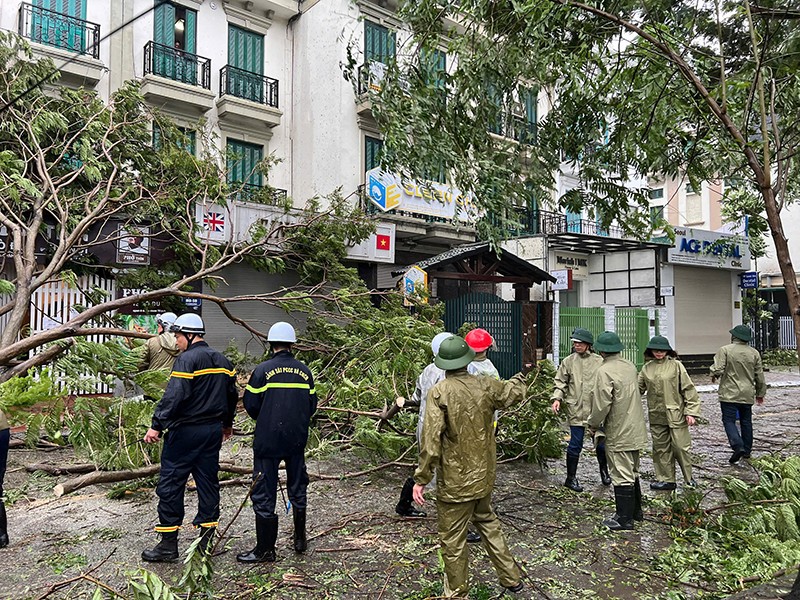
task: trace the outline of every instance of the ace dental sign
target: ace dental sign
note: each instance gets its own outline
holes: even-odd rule
[[[675,264],[710,267],[741,271],[750,270],[750,257],[749,244],[746,237],[710,231],[675,227],[675,243],[667,252],[667,262]]]

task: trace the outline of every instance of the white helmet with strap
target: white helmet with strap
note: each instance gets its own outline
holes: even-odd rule
[[[295,343],[297,340],[295,329],[292,325],[286,322],[276,322],[269,328],[267,339],[268,342],[274,342]]]
[[[178,333],[204,335],[205,333],[205,329],[203,321],[201,317],[195,313],[186,313],[177,317],[175,321],[170,327],[170,331]]]
[[[172,324],[174,324],[177,318],[176,314],[172,312],[167,312],[162,314],[157,317],[157,323],[162,326],[165,331],[169,330]]]

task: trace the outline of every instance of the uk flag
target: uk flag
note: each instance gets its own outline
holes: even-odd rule
[[[225,217],[224,213],[216,212],[205,212],[203,215],[203,225],[204,229],[210,232],[219,233],[224,232],[225,228]]]

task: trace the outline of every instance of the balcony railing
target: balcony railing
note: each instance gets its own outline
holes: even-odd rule
[[[278,80],[244,70],[230,65],[227,65],[220,70],[220,96],[229,95],[276,108],[279,106],[279,84]]]
[[[604,227],[595,220],[578,218],[559,213],[539,211],[540,233],[547,234],[574,233],[586,235],[600,236],[616,238],[622,238],[626,237],[624,230],[618,227]]]
[[[376,61],[362,64],[358,69],[358,75],[357,90],[359,95],[366,94],[371,91],[376,92],[380,91],[382,82],[385,76],[386,71],[388,67],[383,63]]]
[[[278,188],[274,188],[248,183],[231,182],[229,185],[236,190],[230,194],[229,199],[244,202],[252,202],[271,205],[281,205],[287,200],[288,194],[287,190]]]
[[[89,56],[98,59],[99,55],[100,25],[67,15],[29,4],[25,3],[20,5],[19,20],[19,35],[32,41]]]
[[[149,41],[145,46],[144,53],[144,75],[151,74],[210,90],[210,59],[198,56],[185,51]]]

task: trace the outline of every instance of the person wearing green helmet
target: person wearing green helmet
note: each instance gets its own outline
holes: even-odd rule
[[[644,354],[646,362],[639,375],[639,392],[646,394],[653,451],[652,456],[657,480],[650,484],[651,490],[676,490],[676,461],[680,466],[686,485],[694,486],[690,453],[691,439],[689,428],[701,414],[699,396],[691,379],[666,337],[656,335],[650,339]]]
[[[729,464],[735,464],[742,458],[750,458],[753,441],[752,418],[752,408],[754,401],[759,405],[763,404],[766,391],[766,385],[761,358],[758,351],[748,345],[752,337],[752,330],[746,325],[737,325],[729,331],[731,335],[731,343],[720,348],[716,354],[710,370],[712,382],[720,378],[718,394],[721,408],[723,423],[730,446],[733,452],[729,459]],[[736,424],[737,418],[740,423],[741,433]]]
[[[616,333],[607,331],[598,336],[595,348],[603,358],[603,362],[597,369],[594,387],[590,393],[591,407],[588,423],[589,429],[596,430],[603,426],[606,436],[606,449],[615,497],[616,511],[615,515],[603,521],[603,525],[614,531],[634,529],[634,520],[643,520],[639,476],[639,454],[647,445],[647,433],[638,382],[638,375],[635,365],[619,355],[625,347]]]
[[[508,547],[498,519],[491,506],[491,496],[496,476],[496,446],[493,428],[494,411],[509,407],[523,400],[527,391],[525,374],[528,368],[506,381],[472,375],[467,372],[467,367],[476,354],[461,337],[451,336],[442,342],[435,360],[436,366],[445,371],[445,378],[429,391],[421,441],[419,465],[414,475],[413,498],[418,505],[424,505],[424,490],[436,470],[437,482],[436,507],[442,558],[444,562],[444,592],[446,596],[467,596],[469,587],[468,574],[467,526],[471,521],[482,536],[486,550],[504,588],[515,593],[523,588],[521,573]]]
[[[562,412],[567,418],[570,430],[570,439],[566,454],[566,463],[567,473],[564,486],[576,492],[584,491],[576,476],[580,455],[583,448],[584,437],[590,410],[589,393],[592,387],[597,369],[603,362],[602,358],[592,351],[594,340],[592,333],[582,328],[577,328],[572,332],[571,339],[574,351],[562,360],[555,375],[552,397],[552,410],[557,413]],[[604,438],[599,436],[596,448],[601,481],[605,485],[610,485],[611,481],[608,470]]]

